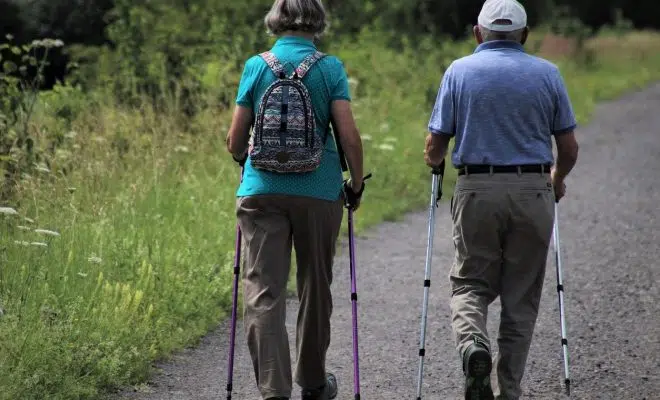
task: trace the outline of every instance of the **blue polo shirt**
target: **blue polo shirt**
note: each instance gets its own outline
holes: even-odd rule
[[[338,199],[341,191],[343,176],[335,142],[331,132],[328,137],[320,165],[314,172],[283,174],[253,168],[250,157],[246,160],[243,178],[237,192],[237,197],[267,194],[278,194],[302,196],[334,201]],[[330,105],[333,100],[351,100],[347,75],[341,61],[334,56],[326,55],[311,68],[302,80],[309,91],[314,108],[317,131],[323,137],[326,133],[330,116]],[[256,55],[246,61],[239,86],[236,101],[238,105],[250,108],[257,114],[260,101],[267,89],[276,79],[272,71],[260,56]],[[279,60],[289,76],[302,61],[307,56],[317,50],[315,44],[307,39],[294,36],[284,36],[277,40],[271,50]]]
[[[525,53],[522,45],[512,41],[490,41],[479,45],[472,54],[454,61],[444,73],[428,126],[430,133],[453,136],[455,140],[451,161],[455,167],[468,164],[507,165],[538,164],[554,164],[551,136],[573,131],[577,124],[563,79],[557,66],[547,60]]]

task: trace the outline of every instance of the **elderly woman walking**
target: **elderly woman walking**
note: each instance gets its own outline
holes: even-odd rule
[[[357,209],[364,188],[362,143],[352,114],[347,76],[340,59],[318,51],[314,41],[326,28],[325,10],[320,0],[276,0],[264,21],[268,31],[279,37],[272,48],[247,60],[239,86],[233,118],[227,139],[227,149],[243,168],[243,177],[237,192],[237,215],[247,252],[244,274],[244,326],[257,384],[263,399],[289,399],[292,392],[291,364],[288,337],[285,324],[286,292],[293,247],[296,254],[297,271],[296,278],[299,306],[296,330],[296,356],[295,382],[301,387],[303,400],[336,398],[337,379],[325,369],[326,354],[330,341],[330,321],[333,305],[331,292],[333,257],[345,206]],[[341,152],[342,148],[350,173],[350,180],[343,181]]]

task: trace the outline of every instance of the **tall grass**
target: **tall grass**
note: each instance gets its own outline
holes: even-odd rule
[[[89,134],[79,152],[83,161],[74,176],[62,177],[52,184],[39,183],[35,178],[24,183],[19,214],[4,217],[2,239],[3,248],[0,293],[4,315],[0,321],[0,386],[2,399],[87,398],[104,388],[146,377],[151,359],[202,335],[227,309],[230,254],[233,219],[230,202],[233,167],[220,156],[221,146],[209,136],[201,143],[188,139],[181,145],[176,144],[178,131],[145,109],[126,111],[100,109],[99,114],[81,123],[80,131]],[[124,128],[135,133],[128,140],[137,147],[120,161],[106,151],[106,138]],[[37,227],[59,232],[59,236],[38,234]]]
[[[72,155],[61,162],[71,164],[66,174],[43,170],[23,180],[13,203],[0,205],[13,208],[18,214],[0,213],[0,399],[91,399],[108,390],[138,382],[149,376],[151,362],[195,341],[226,316],[230,301],[235,216],[234,195],[238,180],[238,169],[224,150],[224,138],[229,120],[229,110],[206,110],[186,125],[173,114],[157,113],[148,101],[133,109],[122,108],[101,94],[84,94],[81,108],[62,135]],[[387,50],[375,33],[365,32],[358,40],[328,50],[342,58],[351,77],[356,115],[365,143],[366,170],[374,174],[365,191],[363,206],[356,215],[358,231],[384,220],[394,220],[407,211],[421,208],[427,201],[430,175],[422,160],[426,124],[443,69],[455,58],[472,52],[472,43],[425,43],[425,52]],[[635,33],[622,38],[601,37],[587,44],[597,50],[589,65],[579,64],[569,58],[554,57],[561,66],[580,122],[585,124],[596,102],[660,78],[660,35]],[[43,96],[31,127],[37,137],[58,125],[52,109],[79,94],[67,92],[66,96]],[[449,174],[445,180],[445,190],[450,190],[455,177]]]

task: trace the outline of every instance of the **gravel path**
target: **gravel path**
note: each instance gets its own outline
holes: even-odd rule
[[[660,399],[660,297],[658,293],[660,241],[660,83],[651,88],[599,106],[592,123],[580,129],[578,135],[581,148],[578,164],[567,182],[567,196],[560,206],[560,225],[563,249],[565,297],[574,399]],[[357,240],[361,391],[363,399],[413,399],[415,395],[426,238],[427,215],[425,211],[409,215],[401,222],[382,224]],[[448,204],[444,204],[438,209],[428,324],[423,399],[461,399],[462,375],[459,360],[453,346],[449,324],[448,272],[453,255]],[[125,399],[192,400],[225,399],[229,323],[225,323],[206,337],[198,348],[186,350],[165,365],[146,391],[123,393]],[[523,383],[524,399],[561,399],[563,374],[554,262],[550,255],[540,314]],[[350,285],[347,250],[339,254],[335,268],[333,328],[328,367],[337,374],[340,385],[338,400],[353,399]],[[233,399],[259,400],[240,323],[238,326]],[[489,331],[494,342],[500,306],[497,300],[490,311]],[[291,333],[297,310],[297,302],[291,300],[287,318]],[[299,392],[294,387],[294,399],[299,399]]]

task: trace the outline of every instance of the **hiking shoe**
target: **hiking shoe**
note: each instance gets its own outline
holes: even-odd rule
[[[313,389],[302,389],[302,400],[328,400],[335,399],[337,395],[338,391],[338,386],[336,377],[331,373],[326,373],[326,384],[319,388]]]
[[[463,368],[465,376],[465,400],[494,400],[494,396],[492,390],[490,382],[490,375],[492,367],[492,361],[490,353],[483,344],[475,340],[475,343],[471,344],[466,350],[463,357]]]

